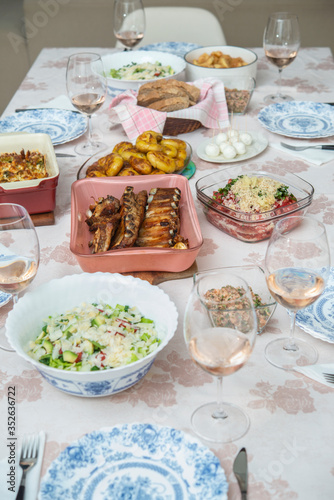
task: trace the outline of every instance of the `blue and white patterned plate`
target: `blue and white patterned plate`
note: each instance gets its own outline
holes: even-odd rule
[[[36,109],[28,110],[10,115],[0,121],[0,133],[18,132],[37,133],[47,133],[51,138],[53,145],[63,144],[79,137],[86,131],[87,125],[87,120],[86,116],[75,111],[51,108]]]
[[[203,47],[197,44],[184,42],[161,42],[147,45],[139,48],[138,50],[155,51],[166,52],[171,53],[180,57],[184,57],[185,54],[190,51]]]
[[[122,425],[95,431],[86,435],[66,448],[51,464],[41,483],[38,500],[119,500],[123,499],[132,500],[148,499],[153,500],[227,500],[228,484],[224,472],[217,457],[197,440],[173,428],[140,423]]]
[[[0,307],[1,307],[8,303],[12,296],[10,295],[12,294],[7,294],[3,292],[0,292]]]
[[[310,306],[297,312],[296,319],[296,324],[302,329],[313,336],[322,340],[332,343],[334,343],[334,268],[331,268],[330,274],[326,288],[324,292],[316,302]]]
[[[272,104],[262,109],[258,115],[258,119],[263,126],[270,131],[278,134],[290,137],[310,139],[316,138],[327,137],[334,135],[334,110],[331,105],[314,102],[292,101],[285,103]]]

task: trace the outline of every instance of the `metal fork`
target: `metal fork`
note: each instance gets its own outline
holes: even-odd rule
[[[23,472],[19,489],[16,500],[23,500],[25,495],[25,490],[26,474],[32,467],[36,465],[38,459],[39,443],[39,435],[33,435],[24,438],[22,445],[20,459],[19,464],[23,470]]]
[[[334,145],[324,145],[304,146],[295,146],[291,145],[281,142],[280,145],[288,149],[295,151],[302,151],[308,149],[313,149],[334,150]]]
[[[324,377],[327,382],[332,383],[334,384],[334,374],[323,373]]]

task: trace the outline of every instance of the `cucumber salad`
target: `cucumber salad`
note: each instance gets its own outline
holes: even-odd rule
[[[118,69],[110,69],[109,75],[114,79],[125,80],[151,80],[157,78],[161,78],[169,76],[174,74],[175,72],[170,65],[164,66],[159,62],[152,63],[148,62],[142,63],[135,63],[133,62]]]
[[[160,342],[153,320],[144,317],[136,307],[117,305],[113,307],[107,304],[90,304],[84,303],[63,314],[59,314],[46,318],[44,326],[35,340],[30,342],[28,354],[34,359],[51,367],[71,371],[92,371],[108,369],[124,366],[140,359],[157,349]]]

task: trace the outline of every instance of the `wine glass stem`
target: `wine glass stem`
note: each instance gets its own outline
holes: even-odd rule
[[[282,68],[279,68],[279,72],[278,87],[277,95],[279,96],[281,95],[282,79]]]
[[[217,407],[212,416],[215,419],[224,419],[228,416],[223,408],[222,387],[223,378],[224,377],[220,376],[217,379]]]
[[[88,140],[90,145],[94,144],[93,143],[92,125],[91,115],[88,115]]]
[[[284,347],[285,350],[292,351],[297,351],[298,349],[298,347],[295,342],[294,339],[295,324],[296,318],[296,312],[294,311],[292,311],[290,317],[290,335],[287,343]]]

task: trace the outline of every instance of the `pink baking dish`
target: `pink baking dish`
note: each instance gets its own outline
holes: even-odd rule
[[[29,150],[37,150],[45,155],[46,159],[46,166],[49,176],[44,179],[38,179],[14,182],[0,183],[0,203],[15,203],[24,206],[30,214],[49,212],[54,210],[56,202],[56,188],[58,183],[59,171],[54,149],[49,135],[40,133],[11,133],[7,134],[0,134],[0,153],[19,153],[22,149]]]
[[[170,174],[168,175],[150,175],[130,177],[98,178],[89,178],[78,180],[72,184],[71,195],[71,227],[70,248],[82,269],[87,272],[124,272],[147,271],[159,271],[178,272],[186,270],[193,264],[202,245],[203,240],[188,180],[184,176]],[[134,187],[134,193],[144,189],[149,190],[156,187],[177,187],[181,190],[180,213],[181,226],[180,231],[181,235],[189,241],[189,248],[182,250],[163,248],[155,248],[151,247],[145,248],[134,247],[125,249],[113,250],[97,254],[92,254],[88,244],[92,236],[85,221],[87,210],[94,200],[109,195],[121,198],[125,188],[130,185]]]

